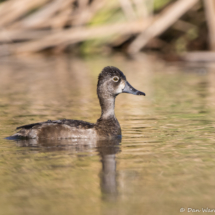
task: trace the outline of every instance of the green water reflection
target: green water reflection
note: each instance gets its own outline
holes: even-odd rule
[[[112,58],[78,59],[65,56],[60,56],[46,59],[40,56],[11,59],[2,59],[0,66],[0,188],[0,214],[4,215],[43,214],[120,214],[124,215],[137,214],[180,214],[180,208],[215,208],[215,158],[214,154],[215,150],[215,70],[213,65],[201,66],[183,66],[169,65],[143,57],[139,60],[131,61],[120,56]],[[15,142],[2,139],[13,133],[15,128],[19,125],[52,119],[65,118],[86,120],[94,123],[101,113],[97,97],[95,93],[98,73],[105,65],[113,65],[119,67],[126,75],[128,80],[136,88],[147,93],[145,98],[126,94],[118,96],[116,103],[116,115],[121,125],[123,134],[122,141],[116,140],[109,142],[80,141],[75,143],[68,140],[53,143],[47,142]]]

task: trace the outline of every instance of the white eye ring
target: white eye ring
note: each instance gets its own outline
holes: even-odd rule
[[[118,82],[119,81],[119,77],[117,76],[115,76],[111,79],[115,82]]]

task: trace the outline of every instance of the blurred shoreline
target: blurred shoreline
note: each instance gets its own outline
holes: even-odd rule
[[[59,0],[39,0],[35,1],[25,0],[7,0],[0,3],[0,56],[17,55],[39,53],[54,54],[69,53],[75,55],[90,55],[95,54],[110,55],[114,53],[123,53],[132,57],[136,56],[139,52],[152,53],[167,61],[215,61],[214,44],[215,32],[212,21],[215,17],[215,2],[208,0],[203,1],[193,0],[144,0],[140,1],[122,0]]]

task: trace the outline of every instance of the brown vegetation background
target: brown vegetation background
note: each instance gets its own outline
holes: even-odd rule
[[[0,56],[28,53],[31,53],[48,51],[53,53],[72,52],[76,54],[109,53],[113,51],[118,51],[126,53],[130,55],[134,55],[141,51],[155,52],[161,54],[170,60],[176,56],[183,56],[184,59],[191,60],[199,60],[197,59],[209,60],[214,59],[214,53],[212,52],[202,54],[196,51],[204,51],[215,50],[215,0],[113,0],[19,0],[8,0],[4,1],[0,1]],[[196,52],[189,55],[183,54],[194,50]]]

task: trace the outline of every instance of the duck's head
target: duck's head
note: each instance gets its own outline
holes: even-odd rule
[[[102,98],[112,97],[116,97],[118,94],[123,93],[128,93],[136,95],[141,95],[145,96],[145,93],[137,90],[129,84],[129,83],[126,79],[125,75],[117,68],[112,66],[106,66],[99,75],[98,80],[97,90],[98,96],[99,98],[104,97]]]

